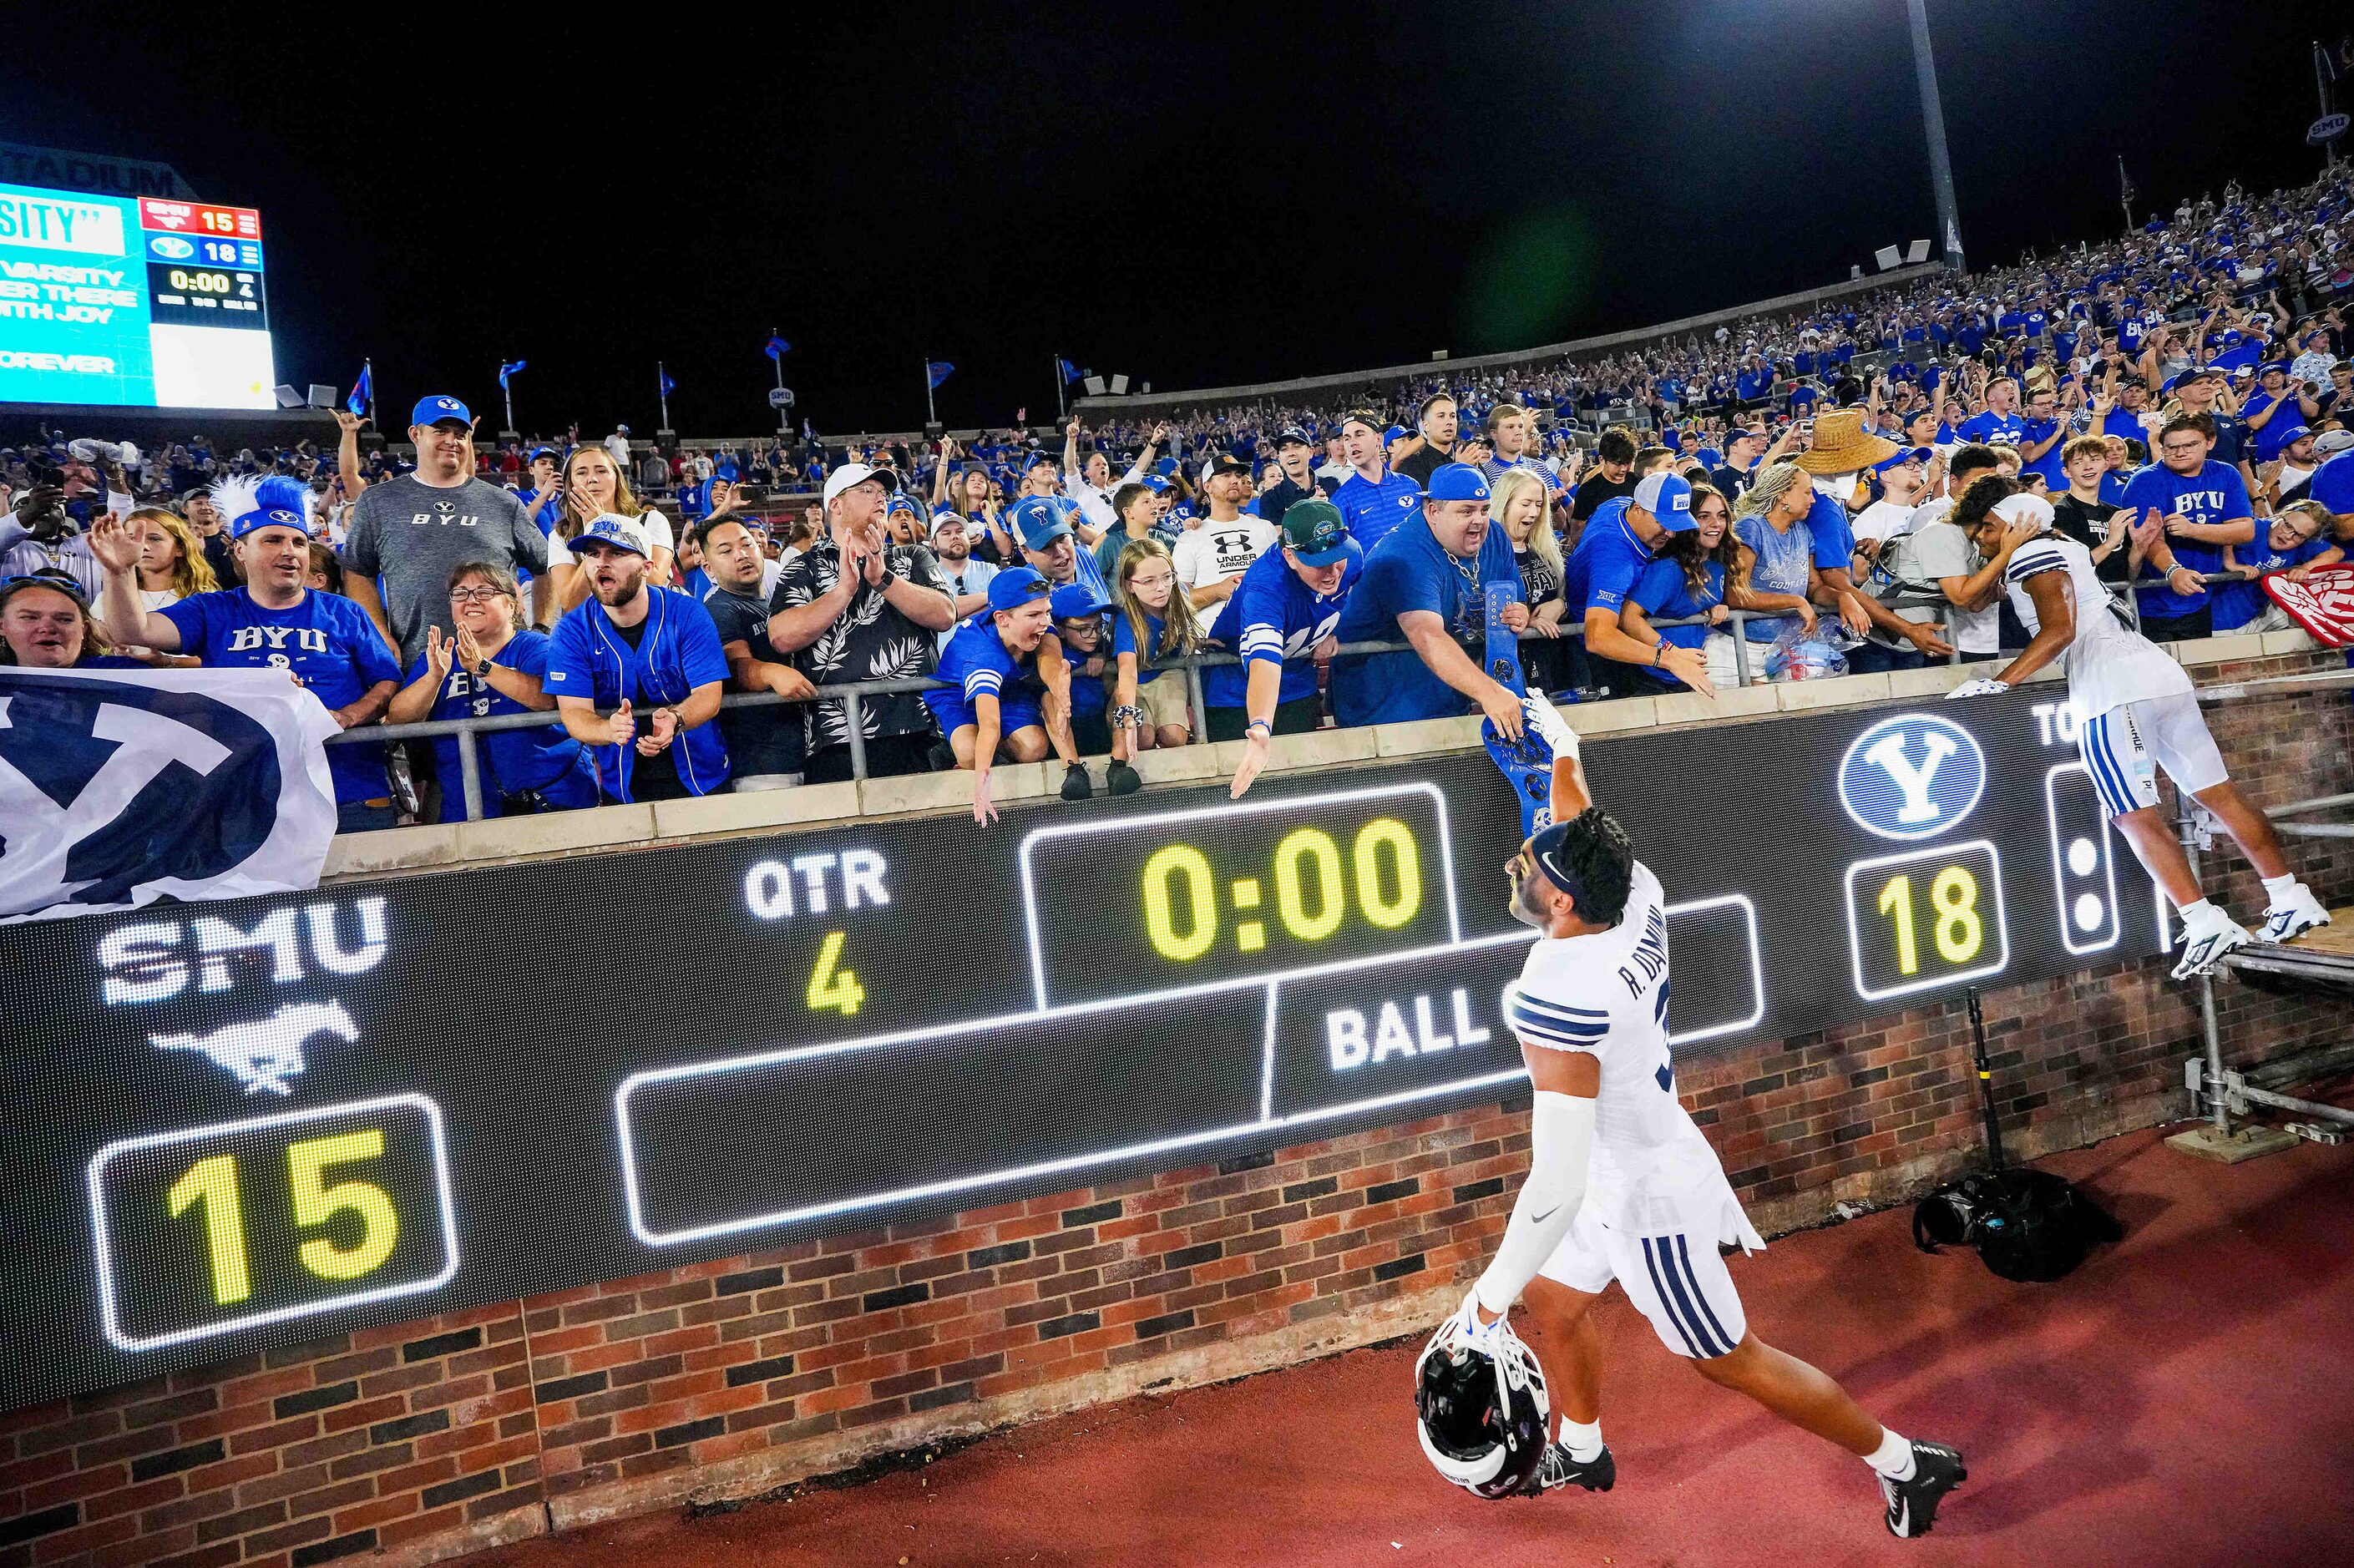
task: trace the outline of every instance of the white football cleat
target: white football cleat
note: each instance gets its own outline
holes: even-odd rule
[[[2329,924],[2331,917],[2326,907],[2301,882],[2296,885],[2287,899],[2268,908],[2256,936],[2258,941],[2270,944],[2283,944],[2310,929]]]
[[[2181,935],[2182,957],[2171,973],[2175,979],[2185,980],[2211,972],[2228,953],[2253,944],[2253,935],[2211,904],[2201,913],[2185,913]]]

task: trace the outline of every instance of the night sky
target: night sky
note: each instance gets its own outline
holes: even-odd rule
[[[923,361],[954,362],[938,412],[952,427],[1052,415],[1054,355],[1173,389],[1480,353],[1623,328],[1838,280],[1878,246],[1935,233],[1903,0],[1665,0],[1650,5],[963,7],[781,6],[756,31],[734,9],[702,21],[687,7],[523,13],[220,5],[164,26],[152,6],[58,6],[43,20],[44,64],[16,75],[0,139],[170,161],[205,198],[261,209],[281,380],[347,385],[371,355],[387,414],[426,391],[454,390],[496,419],[498,360],[528,359],[514,393],[525,429],[655,427],[655,360],[677,380],[672,423],[690,437],[769,429],[769,328],[793,343],[785,376],[822,429],[908,429],[923,418]],[[2354,12],[2322,3],[2241,7],[2200,0],[1929,0],[1965,241],[1974,265],[2118,230],[2117,154],[2139,189],[2135,217],[2238,177],[2258,191],[2311,177],[2312,40],[2354,28]]]

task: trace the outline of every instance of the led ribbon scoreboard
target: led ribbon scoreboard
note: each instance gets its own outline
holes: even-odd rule
[[[1484,755],[1267,778],[1238,806],[1218,784],[1117,802],[1023,804],[985,832],[960,815],[844,822],[781,835],[405,877],[333,890],[0,927],[0,961],[15,978],[5,1177],[11,1199],[0,1409],[347,1330],[1149,1171],[1232,1158],[1510,1094],[1523,1076],[1500,1004],[1532,936],[1505,912],[1518,810]],[[1586,748],[1591,779],[1670,894],[1672,1041],[1685,1057],[2159,949],[2154,890],[2106,831],[2064,706],[2034,687],[2008,697],[1606,737]]]
[[[275,371],[268,316],[260,218],[255,210],[154,197],[127,198],[0,185],[0,402],[258,408],[274,408]]]

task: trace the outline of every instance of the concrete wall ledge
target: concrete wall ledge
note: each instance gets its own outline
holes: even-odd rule
[[[599,853],[752,834],[819,822],[970,810],[970,776],[952,773],[915,776],[467,823],[426,825],[335,838],[322,881],[340,883],[453,867]],[[1721,691],[1712,698],[1685,691],[1560,710],[1580,736],[1766,720],[1782,714],[1918,698],[1935,699],[1988,669],[1981,662]],[[1275,737],[1267,774],[1479,749],[1479,719],[1463,716]],[[2165,645],[2200,680],[2221,680],[2217,665],[2301,654],[2335,654],[2302,630],[2216,637]],[[1229,777],[1241,758],[1241,743],[1228,742],[1144,753],[1135,763],[1148,788]],[[993,773],[993,798],[1001,803],[1049,797],[1061,787],[1062,766],[1052,763],[1001,766]],[[2039,683],[2062,679],[2056,664],[2033,677]],[[1100,789],[1103,758],[1089,764]]]

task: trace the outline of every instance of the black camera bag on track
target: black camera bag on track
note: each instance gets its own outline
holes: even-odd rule
[[[1918,1202],[1914,1213],[1914,1239],[1920,1251],[1935,1254],[1943,1245],[1975,1247],[1988,1271],[2013,1281],[2047,1282],[2062,1278],[2081,1264],[2095,1245],[2122,1240],[2123,1228],[2088,1194],[2057,1174],[2005,1165],[1991,1087],[1991,1070],[1978,995],[1974,989],[1967,997],[1991,1169],[1943,1186]]]

